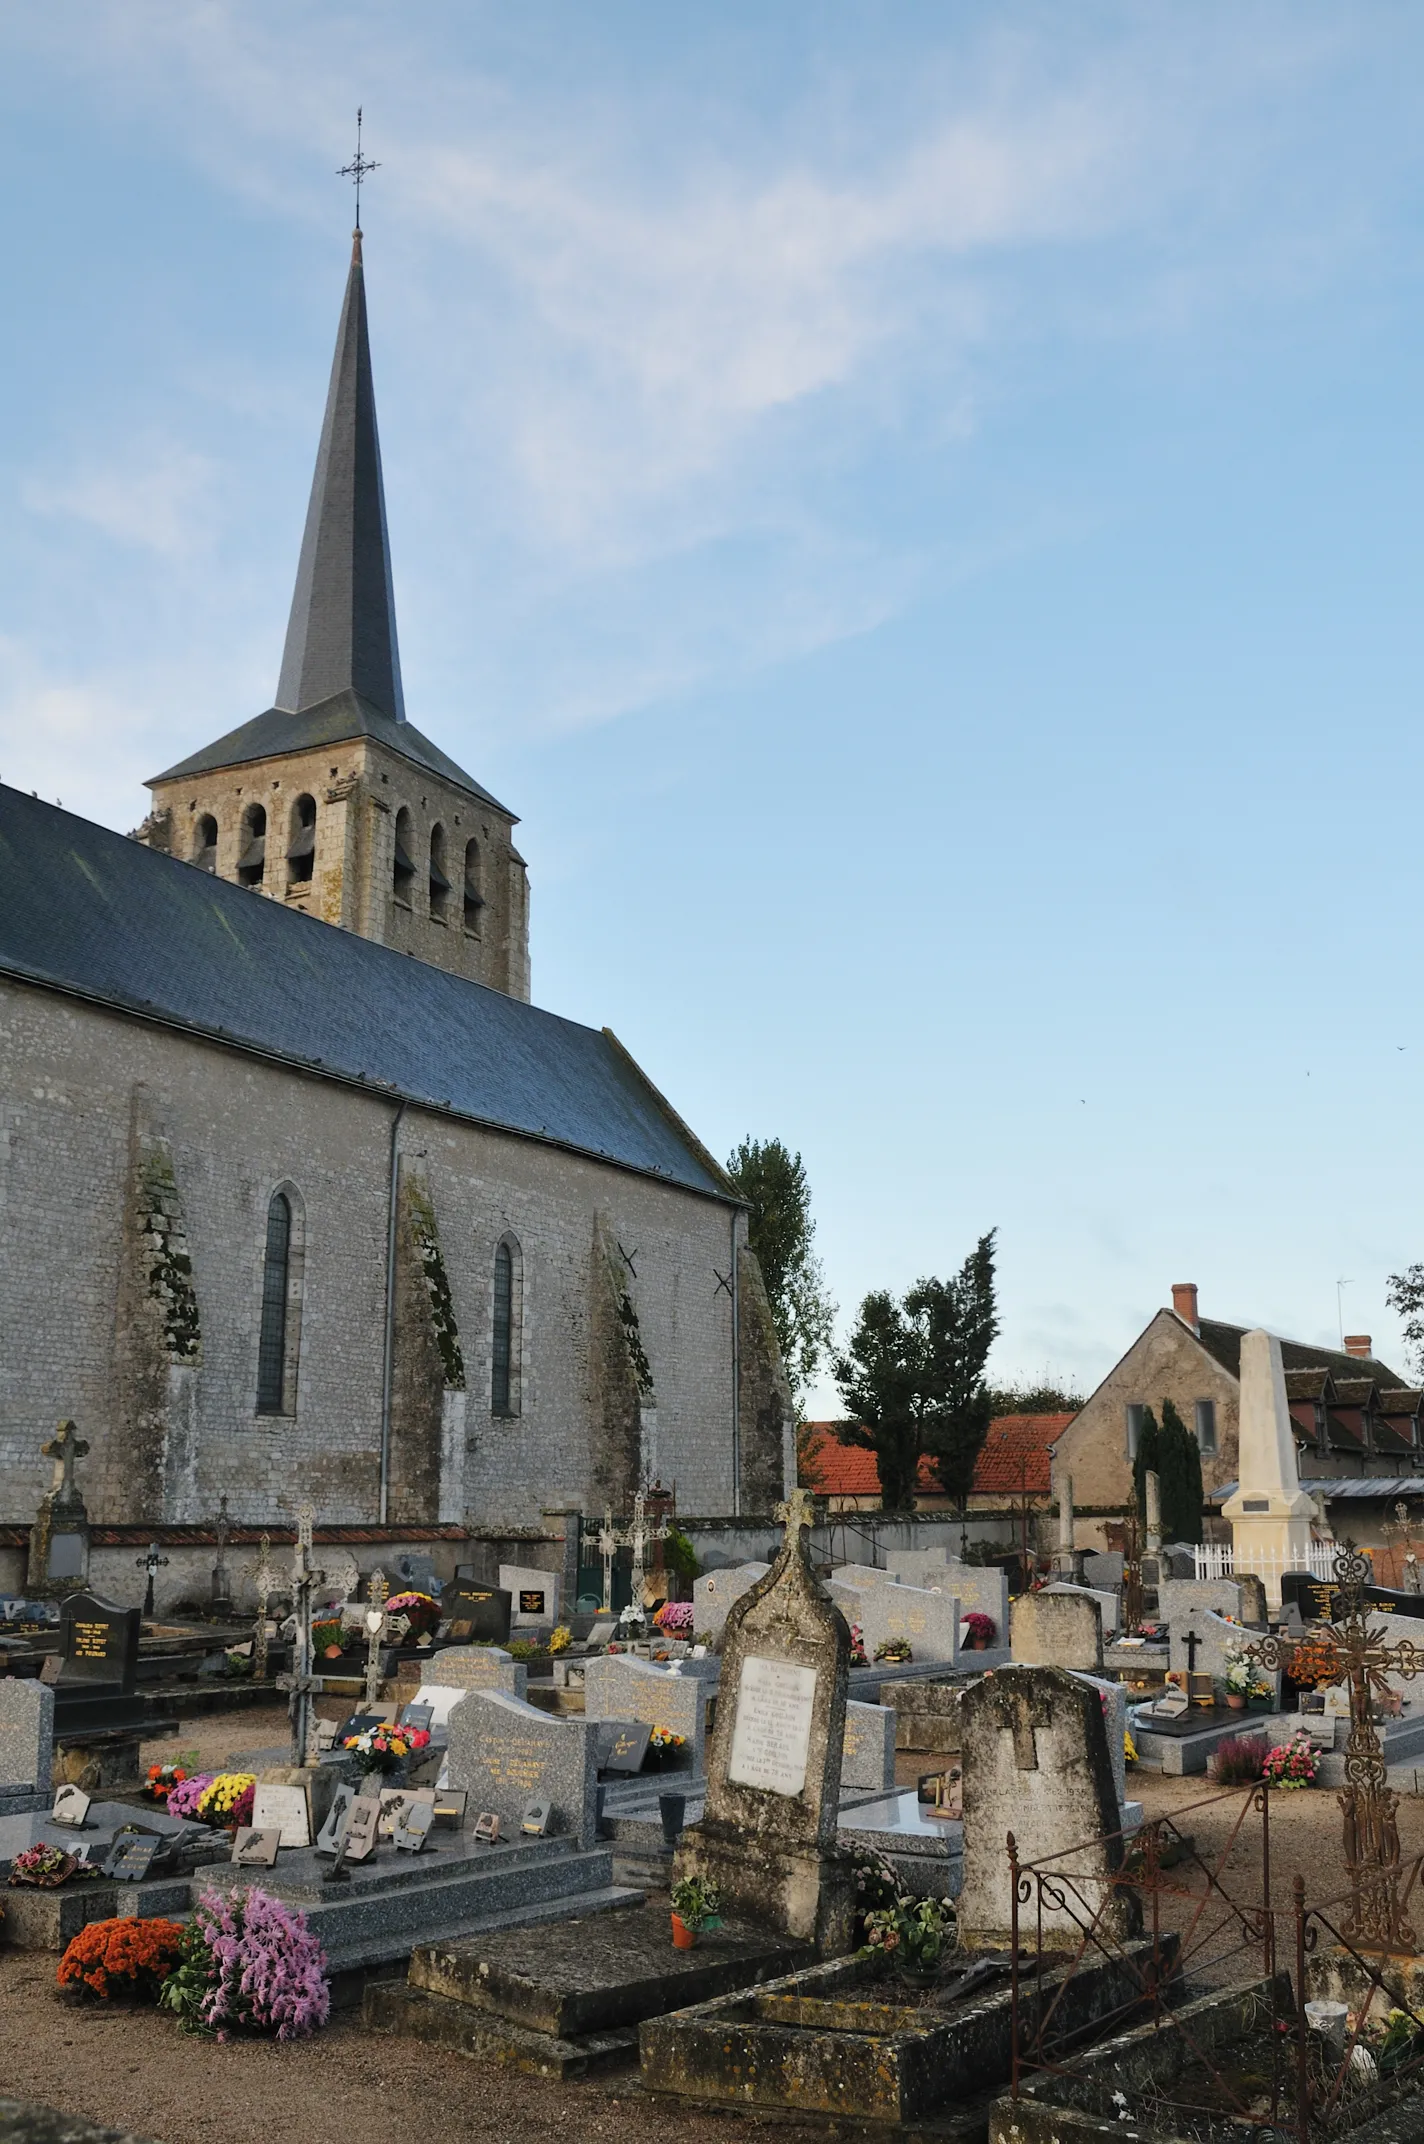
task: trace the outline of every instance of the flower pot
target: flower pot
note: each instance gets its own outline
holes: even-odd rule
[[[1227,1707],[1234,1711],[1243,1711],[1246,1706],[1246,1698],[1243,1693],[1233,1692],[1228,1692],[1226,1698]]]
[[[938,1961],[929,1965],[906,1958],[896,1966],[897,1977],[903,1985],[924,1990],[934,1985],[939,1976],[940,1967]]]
[[[665,1844],[674,1847],[684,1824],[686,1801],[685,1795],[673,1792],[660,1792],[658,1799],[660,1820]]]
[[[674,1947],[683,1950],[691,1949],[697,1943],[697,1931],[687,1927],[676,1912],[671,1912],[671,1928]]]

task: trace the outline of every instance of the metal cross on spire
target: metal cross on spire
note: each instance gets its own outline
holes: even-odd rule
[[[345,166],[339,168],[337,175],[351,177],[356,190],[356,205],[355,230],[360,233],[360,190],[363,178],[370,172],[380,167],[379,162],[364,158],[361,144],[362,122],[362,109],[358,106],[357,121],[357,145],[354,159]]]

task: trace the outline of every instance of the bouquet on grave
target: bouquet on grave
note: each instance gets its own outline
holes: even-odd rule
[[[76,1874],[88,1877],[97,1876],[100,1871],[60,1847],[41,1843],[17,1853],[12,1860],[8,1881],[12,1885],[55,1889]]]
[[[183,2029],[227,2039],[234,2031],[274,2032],[279,2041],[308,2036],[327,2021],[331,2003],[325,1956],[304,1915],[255,1888],[222,1895],[211,1889],[201,1895],[192,1919],[181,1933],[181,1951],[161,1990],[160,2004],[178,2016]]]
[[[313,1650],[318,1657],[337,1658],[345,1649],[348,1637],[355,1635],[346,1631],[340,1617],[322,1619],[313,1623],[311,1631]]]
[[[970,1647],[987,1647],[993,1644],[997,1634],[997,1627],[993,1618],[981,1611],[972,1611],[964,1617],[964,1630],[966,1642]]]
[[[903,1638],[891,1638],[878,1645],[875,1652],[875,1661],[896,1664],[912,1662],[913,1656],[909,1641]]]
[[[1244,1646],[1234,1646],[1225,1655],[1224,1680],[1229,1693],[1248,1698],[1269,1695],[1269,1685],[1262,1676],[1254,1660],[1250,1658]]]
[[[181,1785],[190,1776],[184,1765],[176,1761],[168,1764],[156,1764],[148,1767],[142,1791],[147,1799],[166,1804],[174,1787]]]
[[[567,1650],[572,1642],[572,1631],[569,1626],[561,1625],[554,1629],[551,1635],[548,1648],[551,1655],[557,1655]]]
[[[691,1640],[694,1626],[694,1608],[693,1603],[669,1600],[663,1603],[654,1616],[654,1624],[669,1638]]]
[[[407,1619],[411,1635],[417,1639],[434,1631],[440,1622],[440,1604],[432,1595],[412,1589],[390,1596],[383,1605],[389,1615],[402,1615]]]
[[[1325,1687],[1342,1681],[1345,1676],[1345,1663],[1342,1650],[1332,1637],[1322,1634],[1305,1639],[1292,1647],[1287,1658],[1286,1671],[1289,1680],[1298,1688],[1309,1689]]]
[[[937,1970],[944,1954],[958,1946],[957,1914],[951,1901],[900,1895],[888,1906],[872,1909],[864,1913],[865,1947],[890,1959],[901,1970],[930,1978]]]
[[[57,1972],[58,1985],[75,1997],[155,1999],[177,1962],[185,1932],[181,1924],[165,1918],[126,1916],[89,1923],[69,1942]]]
[[[862,1625],[854,1620],[850,1625],[851,1644],[850,1649],[850,1666],[864,1666],[869,1664],[864,1644]]]
[[[385,1774],[396,1773],[414,1756],[429,1746],[431,1739],[429,1731],[391,1723],[382,1723],[345,1738],[341,1747],[365,1760],[371,1770]]]
[[[687,1737],[663,1726],[653,1726],[644,1763],[654,1767],[665,1766],[679,1761],[687,1748]]]
[[[256,1775],[235,1772],[218,1774],[210,1782],[199,1799],[197,1812],[199,1820],[212,1825],[233,1828],[251,1823],[255,1793]]]
[[[1318,1754],[1308,1735],[1298,1731],[1290,1740],[1271,1749],[1265,1756],[1261,1770],[1261,1777],[1285,1791],[1293,1791],[1309,1787],[1315,1783],[1318,1769]]]

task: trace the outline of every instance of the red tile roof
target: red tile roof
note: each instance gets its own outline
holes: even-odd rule
[[[1049,1493],[1050,1487],[1050,1457],[1053,1444],[1074,1417],[1066,1413],[995,1417],[975,1466],[973,1494]],[[878,1497],[881,1491],[873,1451],[837,1441],[832,1423],[805,1423],[809,1451],[801,1469],[807,1486],[819,1495]],[[922,1496],[941,1493],[929,1459],[920,1460],[918,1491]]]

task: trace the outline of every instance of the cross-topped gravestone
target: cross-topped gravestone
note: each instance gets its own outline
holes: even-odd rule
[[[378,1702],[381,1679],[381,1650],[392,1636],[403,1635],[410,1629],[409,1618],[403,1614],[391,1615],[384,1606],[389,1594],[384,1572],[378,1569],[372,1573],[368,1583],[368,1604],[363,1619],[367,1637],[368,1654],[365,1675],[365,1697],[368,1708],[374,1708]]]
[[[86,1582],[89,1565],[89,1520],[74,1475],[75,1461],[89,1452],[89,1443],[80,1437],[72,1419],[61,1421],[55,1435],[41,1447],[42,1455],[54,1461],[51,1489],[40,1499],[30,1533],[26,1588],[32,1594],[54,1596]]]
[[[292,1762],[297,1768],[316,1761],[315,1719],[312,1701],[316,1680],[313,1670],[311,1616],[313,1588],[323,1580],[324,1572],[312,1562],[314,1511],[308,1503],[298,1508],[292,1577],[295,1635],[293,1672],[278,1679],[278,1686],[289,1693],[289,1707],[292,1730]]]
[[[1012,1832],[1020,1864],[1046,1864],[1042,1904],[1044,1945],[1070,1948],[1096,1915],[1098,1927],[1116,1937],[1134,1933],[1137,1917],[1134,1898],[1111,1881],[1123,1858],[1118,1800],[1099,1691],[1062,1668],[1012,1666],[967,1687],[960,1701],[963,1780],[964,1874],[958,1906],[962,1946],[1004,1947],[1011,1938],[1013,1888],[1007,1843]],[[1027,1926],[1035,1926],[1040,1905],[1036,1898]]]
[[[50,1494],[55,1497],[71,1501],[77,1494],[74,1476],[76,1459],[87,1455],[90,1449],[89,1443],[78,1436],[77,1425],[71,1420],[64,1420],[58,1426],[55,1436],[41,1448],[43,1455],[55,1461]]]
[[[716,1883],[729,1910],[838,1955],[850,1945],[853,1876],[835,1848],[850,1647],[848,1626],[812,1570],[804,1532],[815,1515],[811,1498],[798,1489],[781,1509],[786,1529],[783,1545],[769,1573],[731,1606],[723,1635],[721,1693],[707,1767],[708,1785],[703,1822],[682,1835],[675,1863],[676,1876],[699,1875]]]

